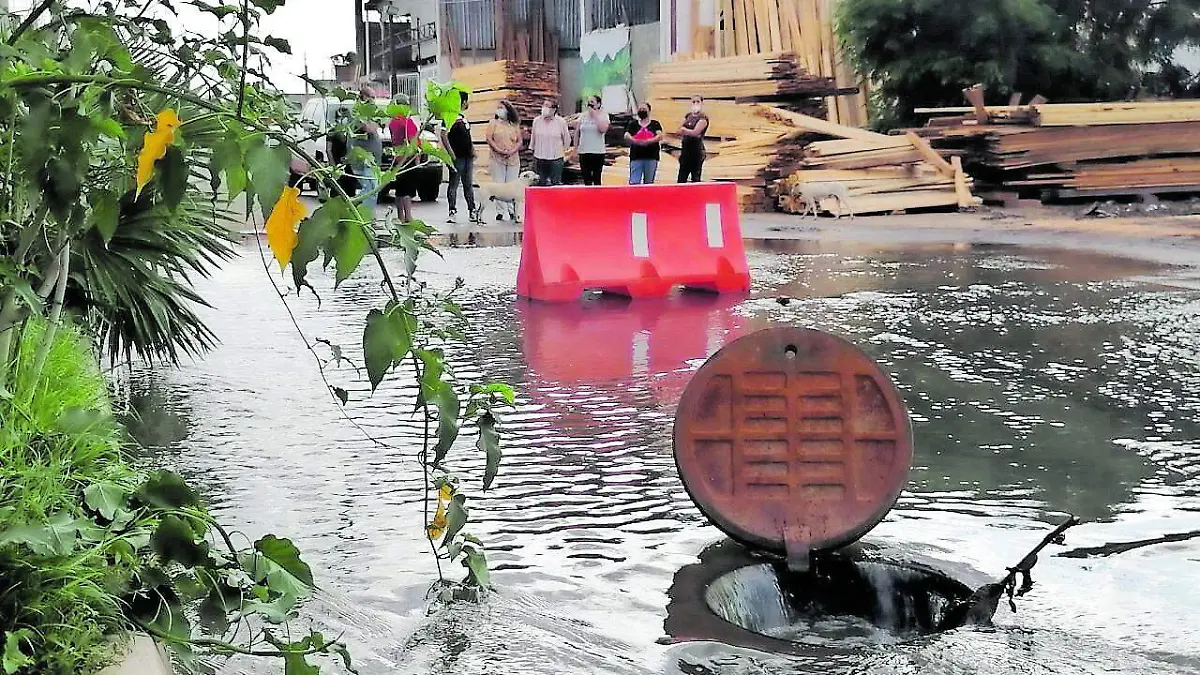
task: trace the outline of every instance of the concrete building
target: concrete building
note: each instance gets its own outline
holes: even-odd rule
[[[520,33],[533,21],[543,21],[558,43],[560,93],[565,112],[577,110],[583,97],[584,67],[580,49],[586,34],[627,26],[632,93],[637,100],[646,96],[644,75],[649,64],[671,57],[672,47],[690,48],[690,36],[679,37],[674,29],[675,24],[689,26],[690,16],[678,16],[683,0],[367,0],[364,4],[357,47],[360,58],[359,76],[382,82],[389,81],[388,68],[396,72],[397,90],[422,92],[425,79],[448,80],[453,72],[448,55],[451,38],[464,66],[497,59],[497,17],[502,23],[515,25]],[[661,22],[660,16],[676,17],[674,22]],[[706,3],[711,14],[713,0],[702,0],[701,7]]]

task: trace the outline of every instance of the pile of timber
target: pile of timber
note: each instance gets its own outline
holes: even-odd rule
[[[491,119],[499,102],[506,100],[514,105],[523,121],[528,122],[539,113],[542,103],[547,99],[558,100],[558,64],[529,61],[501,60],[455,69],[452,74],[452,80],[469,88],[471,92],[470,107],[466,116],[470,122],[485,122]]]
[[[558,64],[527,61],[502,60],[460,68],[453,71],[452,80],[471,89],[470,102],[466,116],[471,125],[472,138],[476,147],[476,166],[487,167],[489,160],[489,149],[486,143],[486,129],[501,101],[507,101],[517,108],[528,141],[528,131],[534,117],[539,114],[542,103],[547,99],[558,100]],[[523,165],[528,167],[533,158],[527,149],[522,152]]]
[[[825,102],[830,120],[844,125],[861,127],[867,124],[867,94],[864,79],[849,66],[834,31],[834,7],[837,0],[714,0],[712,16],[701,18],[701,0],[690,0],[692,24],[691,52],[675,54],[676,60],[686,60],[770,54],[789,52],[795,55],[797,65],[812,77],[834,79],[836,93],[827,96]]]
[[[961,209],[979,206],[983,201],[971,193],[972,181],[967,175],[959,158],[944,159],[924,138],[912,132],[899,136],[880,134],[860,129],[828,124],[816,130],[834,138],[809,143],[797,170],[775,184],[775,191],[781,210],[793,213],[803,213],[806,205],[799,197],[797,187],[806,182],[840,182],[846,185],[849,197],[847,207],[856,215],[951,207]],[[835,200],[825,199],[818,204],[819,210],[836,212],[839,207]]]
[[[693,94],[700,94],[707,99],[722,99],[749,102],[801,96],[808,97],[837,93],[834,78],[813,75],[801,65],[796,54],[789,52],[726,58],[669,62],[652,66],[646,80],[654,99],[673,99],[687,101]]]
[[[964,91],[972,105],[961,108],[920,109],[916,112],[933,116],[927,126],[916,131],[943,151],[961,156],[964,165],[988,192],[1037,198],[1048,201],[1103,197],[1145,197],[1168,193],[1200,193],[1200,101],[1155,101],[1076,104],[1053,104],[1038,100],[1025,105],[983,106],[981,88]]]
[[[749,131],[734,139],[711,144],[704,170],[704,179],[736,182],[740,206],[743,211],[768,211],[777,206],[788,212],[801,213],[802,207],[791,195],[793,184],[809,181],[841,181],[848,184],[854,214],[864,214],[944,207],[969,208],[982,202],[971,194],[971,181],[956,158],[946,161],[919,135],[890,136],[834,123],[764,104],[743,107]],[[674,157],[664,153],[656,177],[656,183],[675,183],[679,166]],[[604,184],[620,184],[628,178],[628,158],[622,155],[604,175]],[[828,210],[832,205],[822,201],[821,208]]]
[[[783,116],[794,114],[815,119],[826,112],[823,96],[836,92],[833,78],[812,77],[801,65],[796,54],[787,52],[672,62],[652,66],[647,78],[654,118],[662,123],[667,133],[669,147],[678,148],[682,139],[675,133],[689,109],[691,96],[698,94],[705,99],[704,110],[710,121],[704,139],[708,155],[704,171],[705,179],[736,181],[741,187],[741,202],[743,210],[754,211],[771,210],[772,204],[768,189],[772,181],[794,170],[802,156],[805,139]],[[660,171],[659,180],[675,180],[676,173]]]

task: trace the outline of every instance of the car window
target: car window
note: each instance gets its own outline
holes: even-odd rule
[[[319,102],[317,99],[311,99],[305,103],[301,115],[301,119],[309,121],[316,121],[317,117],[317,106]]]

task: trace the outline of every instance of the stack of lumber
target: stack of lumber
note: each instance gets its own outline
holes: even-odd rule
[[[839,95],[831,95],[826,100],[830,120],[849,126],[866,126],[867,118],[865,80],[850,67],[840,47],[833,28],[834,6],[837,0],[715,0],[711,27],[693,26],[692,52],[687,55],[688,60],[712,56],[716,58],[790,52],[796,54],[799,67],[816,77],[834,79]],[[701,0],[691,0],[691,17],[699,16]]]
[[[775,184],[775,193],[783,210],[793,213],[803,213],[805,205],[796,194],[796,187],[807,182],[842,182],[848,187],[850,211],[857,215],[943,207],[970,208],[980,205],[983,201],[971,194],[971,182],[957,156],[947,162],[923,137],[911,132],[901,136],[891,136],[839,125],[805,123],[811,129],[835,138],[809,143],[799,169]],[[836,201],[825,199],[818,205],[820,209],[836,212]]]
[[[966,92],[973,105],[965,108],[921,109],[920,113],[935,115],[927,126],[916,131],[944,150],[961,156],[967,168],[990,191],[1032,196],[1047,200],[1110,196],[1139,197],[1164,193],[1200,193],[1200,101],[1158,101],[1069,104],[1036,103],[998,107],[982,106],[982,90],[974,89]]]
[[[651,67],[647,81],[655,99],[673,99],[686,101],[694,94],[701,94],[707,99],[725,99],[757,101],[799,96],[806,97],[826,95],[836,91],[834,78],[812,75],[808,69],[802,66],[796,54],[788,52],[749,56],[674,62],[658,64]]]
[[[528,122],[539,113],[542,103],[547,99],[558,100],[558,64],[531,61],[500,60],[455,69],[452,74],[452,80],[471,89],[470,106],[466,117],[472,122],[485,122],[491,119],[499,102],[505,99],[515,106],[523,121]]]

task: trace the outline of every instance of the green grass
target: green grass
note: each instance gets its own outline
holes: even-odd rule
[[[113,483],[135,487],[139,477],[122,459],[122,430],[113,420],[106,384],[88,342],[68,326],[58,330],[40,377],[30,371],[45,328],[43,322],[31,321],[22,332],[9,403],[0,403],[0,532],[25,524],[37,525],[63,513],[73,518],[90,518],[84,508],[84,490],[97,483]],[[138,560],[114,546],[111,537],[97,537],[102,541],[76,546],[67,555],[39,555],[26,546],[0,543],[0,651],[7,633],[22,635],[21,650],[34,660],[17,673],[91,673],[111,663],[121,646],[109,637],[126,635],[128,626],[118,599],[140,567]]]

